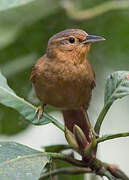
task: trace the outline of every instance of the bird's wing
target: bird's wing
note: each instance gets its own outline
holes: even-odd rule
[[[96,87],[96,80],[95,73],[90,62],[88,61],[89,68],[91,69],[93,77],[93,79],[91,83],[91,87],[92,89]]]
[[[92,84],[91,82],[91,87],[92,89],[96,87],[96,79],[95,74],[92,68],[93,77]]]
[[[45,55],[41,57],[36,63],[32,70],[30,78],[30,82],[33,84],[35,84],[35,82],[37,75],[39,69],[41,64],[43,65],[43,63],[45,59]]]
[[[35,65],[32,70],[30,78],[30,82],[33,83],[35,82]]]

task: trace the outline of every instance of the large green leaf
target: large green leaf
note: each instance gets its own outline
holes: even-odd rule
[[[97,120],[94,128],[96,133],[99,134],[100,130],[100,128],[104,119],[104,118],[112,104],[115,100],[119,99],[128,95],[129,95],[129,71],[118,71],[113,73],[109,76],[108,77],[106,83],[105,89],[104,106],[102,110],[99,115],[98,119]]]
[[[50,116],[44,112],[43,116],[42,117],[39,122],[36,116],[36,107],[31,104],[18,96],[16,94],[8,85],[6,80],[4,76],[0,73],[0,103],[6,106],[13,108],[19,112],[19,113],[25,117],[25,119],[29,120],[31,123],[39,125],[39,124],[42,125],[50,123],[58,124],[58,126],[62,126],[59,128],[63,130],[63,126],[58,123],[58,121]]]
[[[0,104],[0,134],[9,135],[13,135],[20,132],[21,131],[23,131],[25,129],[30,125],[29,121],[26,121],[24,117],[22,115],[18,115],[20,114],[15,110],[11,109],[13,108],[5,107],[5,106]]]
[[[13,142],[0,142],[0,179],[3,180],[38,180],[40,176],[40,174],[42,170],[49,161],[49,156],[45,155],[41,152],[30,148],[26,146]]]
[[[54,12],[59,6],[59,0],[31,0],[17,1],[19,0],[11,1],[7,0],[4,0],[0,1],[0,28],[0,48],[2,48],[6,46],[15,40],[18,34],[26,24],[28,27],[28,25],[33,23],[45,16],[50,14]]]
[[[118,71],[113,73],[109,76],[108,77],[106,82],[105,93],[105,97],[104,102],[105,104],[109,103],[113,103],[115,100],[126,96],[129,95],[129,71]]]
[[[25,97],[26,97],[25,92],[26,91],[29,96],[29,90],[26,86],[26,85],[30,86],[30,83],[27,83],[28,82],[28,78],[27,73],[29,74],[30,73],[25,70],[28,69],[28,66],[32,66],[32,65],[37,58],[35,53],[30,53],[32,54],[23,55],[20,57],[14,58],[10,57],[10,59],[7,64],[7,61],[3,64],[1,62],[0,69],[9,79],[9,80],[15,75],[15,80],[14,84],[11,82],[12,85],[19,94],[23,89],[24,93],[21,93]],[[0,134],[4,134],[8,135],[15,134],[21,131],[26,128],[27,128],[28,124],[23,117],[19,115],[19,113],[14,110],[13,110],[10,108],[5,107],[0,104],[0,115],[1,113],[0,120]],[[20,82],[16,79],[21,77],[19,76],[16,75],[19,71],[19,74],[22,73],[23,69],[24,70],[27,72],[22,74],[25,76],[26,76],[27,82],[25,80],[25,78],[23,82],[20,78]],[[35,102],[34,98],[33,97],[33,102]],[[4,58],[7,60],[6,57]],[[10,120],[11,124],[9,122]],[[18,91],[17,89],[18,87]],[[22,88],[19,88],[20,87]]]
[[[36,109],[35,107],[27,102],[22,98],[18,97],[15,93],[8,85],[6,80],[4,76],[3,77],[1,73],[0,74],[0,103],[6,105],[6,106],[14,108],[23,115],[24,115],[26,119],[30,120],[34,118]]]

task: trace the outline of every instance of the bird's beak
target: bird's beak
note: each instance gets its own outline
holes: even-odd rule
[[[82,42],[85,44],[91,43],[99,41],[102,41],[106,39],[100,36],[91,35],[87,35],[85,40]]]

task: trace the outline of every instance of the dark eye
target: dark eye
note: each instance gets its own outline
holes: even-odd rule
[[[75,41],[76,40],[72,37],[70,37],[69,40],[70,43],[74,43]]]

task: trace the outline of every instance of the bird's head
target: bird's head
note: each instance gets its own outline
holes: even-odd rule
[[[99,36],[89,35],[84,31],[80,29],[68,29],[63,31],[62,31],[54,35],[49,39],[47,51],[47,56],[52,57],[56,57],[60,59],[64,57],[64,56],[68,58],[72,58],[83,59],[85,58],[88,51],[89,51],[90,45],[90,44],[94,42],[106,40],[104,38]]]

